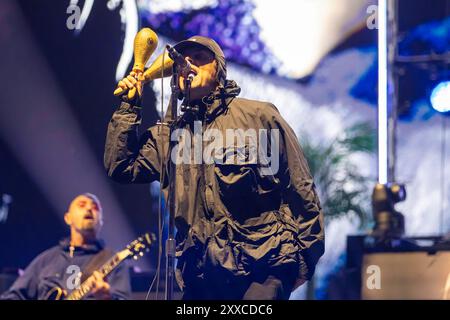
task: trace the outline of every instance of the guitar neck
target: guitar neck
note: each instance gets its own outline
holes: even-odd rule
[[[105,263],[97,270],[103,278],[109,274],[123,262],[129,255],[129,250],[124,250],[116,254]],[[81,300],[92,290],[95,280],[93,275],[91,275],[76,289],[71,292],[66,298],[66,300]]]

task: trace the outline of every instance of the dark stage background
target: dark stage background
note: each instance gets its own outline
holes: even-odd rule
[[[115,85],[115,67],[121,53],[123,32],[121,28],[119,15],[107,9],[102,0],[94,2],[95,19],[90,19],[81,33],[77,35],[66,28],[66,10],[68,3],[64,1],[41,0],[37,1],[24,0],[18,2],[33,39],[44,56],[49,67],[59,83],[61,92],[68,101],[77,120],[80,125],[99,166],[103,166],[103,156],[106,128],[113,111],[118,105],[118,99],[112,95]],[[6,193],[12,195],[13,199],[7,223],[0,225],[0,268],[13,267],[25,267],[37,254],[54,245],[69,233],[63,219],[64,212],[55,212],[55,210],[11,151],[5,141],[0,138],[0,194]],[[115,196],[126,211],[126,215],[136,235],[148,230],[156,231],[157,216],[151,206],[156,204],[151,198],[148,185],[122,185],[110,181]],[[146,106],[143,125],[148,126],[156,121],[153,93],[149,85],[145,91]],[[21,127],[21,121],[17,118],[17,128]],[[64,170],[64,164],[54,170]],[[106,223],[108,223],[108,212],[105,212]],[[86,185],[86,192],[91,189]],[[33,104],[26,107],[32,109]],[[7,78],[7,73],[1,76]],[[155,249],[151,255],[156,255]],[[22,91],[27,94],[26,88]]]
[[[107,124],[120,101],[112,94],[116,86],[116,69],[124,47],[126,28],[136,19],[141,27],[151,27],[160,37],[159,48],[199,33],[216,39],[224,49],[228,64],[228,75],[242,87],[241,97],[273,102],[294,130],[305,150],[322,199],[326,226],[326,250],[316,269],[315,279],[292,295],[293,299],[314,298],[319,299],[360,298],[361,270],[350,269],[352,279],[347,279],[352,253],[361,254],[350,245],[355,234],[369,235],[374,225],[370,195],[377,180],[377,87],[378,75],[377,30],[369,27],[370,14],[367,10],[377,0],[302,0],[280,3],[259,0],[187,1],[136,1],[132,17],[125,24],[119,12],[126,16],[123,2],[96,0],[83,29],[78,32],[67,28],[69,0],[0,0],[0,210],[4,193],[13,198],[7,219],[0,215],[0,274],[17,274],[17,269],[26,267],[37,254],[58,243],[69,231],[63,220],[64,210],[79,192],[97,193],[105,206],[104,239],[117,250],[142,232],[157,232],[158,187],[146,185],[121,185],[108,178],[103,168],[103,155]],[[450,48],[450,0],[399,0],[398,43],[402,58],[432,57],[431,61],[398,63],[398,109],[396,181],[407,185],[407,198],[395,206],[405,216],[406,236],[440,236],[450,232],[450,213],[448,203],[450,189],[448,112],[439,112],[431,106],[430,93],[437,84],[449,80],[448,55]],[[161,89],[157,86],[147,85],[144,92],[143,129],[157,121],[155,105]],[[157,263],[157,247],[136,265],[147,272],[134,277],[135,285],[144,293]],[[331,167],[327,161],[328,150],[334,150],[341,162]],[[77,5],[82,6],[90,1],[79,0]],[[353,136],[355,145],[345,145]],[[165,86],[166,99],[171,88]]]

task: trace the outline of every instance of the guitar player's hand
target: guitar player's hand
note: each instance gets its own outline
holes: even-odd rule
[[[95,280],[93,286],[92,293],[95,299],[98,300],[109,300],[111,299],[110,286],[103,278],[99,272],[95,271],[93,274]]]

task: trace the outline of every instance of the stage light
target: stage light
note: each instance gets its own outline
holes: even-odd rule
[[[395,204],[406,199],[406,190],[404,185],[393,183],[389,183],[387,184],[377,184],[374,189],[372,196],[372,208],[375,224],[374,228],[372,232],[372,236],[382,241],[401,237],[404,233],[404,216],[395,209]]]
[[[387,0],[379,0],[378,5],[378,68],[378,182],[385,185],[388,181],[388,58],[387,53],[388,47],[388,36],[387,32],[388,18],[388,8]]]
[[[439,112],[445,113],[450,111],[450,81],[446,81],[438,84],[432,91],[430,98],[431,104],[434,109]]]

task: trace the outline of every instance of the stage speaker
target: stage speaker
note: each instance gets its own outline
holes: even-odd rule
[[[407,300],[415,299],[450,300],[450,251],[438,251],[431,254],[427,252],[405,252],[375,253],[365,253],[363,257],[363,263],[361,271],[361,298],[369,300],[385,299],[388,300],[396,299]]]

